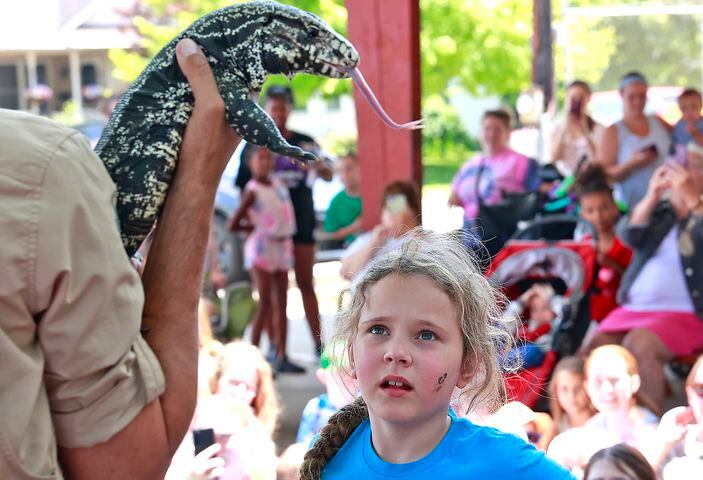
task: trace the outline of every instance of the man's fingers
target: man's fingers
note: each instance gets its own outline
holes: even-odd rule
[[[192,89],[196,102],[213,98],[220,98],[219,91],[213,74],[210,66],[204,54],[198,45],[192,40],[188,38],[184,38],[177,44],[176,49],[177,60],[180,67]]]

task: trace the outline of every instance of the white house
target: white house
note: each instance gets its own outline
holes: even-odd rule
[[[112,66],[106,53],[112,48],[127,49],[137,47],[139,38],[132,25],[131,17],[138,5],[137,0],[22,0],[2,3],[0,10],[0,107],[5,108],[51,112],[60,109],[64,101],[71,99],[80,111],[85,102],[97,100],[96,94],[104,89],[118,90],[124,87],[111,76]]]

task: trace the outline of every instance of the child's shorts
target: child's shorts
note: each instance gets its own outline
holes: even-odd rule
[[[244,246],[244,260],[245,268],[248,269],[255,267],[270,273],[278,271],[287,271],[291,269],[293,265],[293,242],[291,237],[275,238],[254,232],[246,240]]]

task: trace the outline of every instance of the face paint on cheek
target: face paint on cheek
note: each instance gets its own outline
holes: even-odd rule
[[[443,375],[438,378],[437,382],[437,386],[434,391],[438,393],[441,389],[443,384],[447,377],[447,373],[446,371]]]

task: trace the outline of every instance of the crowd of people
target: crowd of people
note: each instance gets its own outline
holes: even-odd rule
[[[700,92],[687,88],[678,99],[683,117],[675,126],[645,112],[647,81],[636,71],[623,76],[620,87],[624,107],[622,120],[606,128],[586,114],[591,91],[587,83],[577,80],[567,87],[565,114],[554,132],[550,162],[558,172],[557,178],[543,175],[545,167],[510,148],[511,117],[505,110],[486,111],[480,133],[482,151],[463,165],[452,182],[448,205],[464,208],[462,244],[468,251],[479,254],[486,240],[480,217],[485,208],[511,200],[511,196],[533,192],[548,200],[555,190],[569,190],[571,209],[589,227],[580,239],[594,243],[597,272],[588,298],[591,329],[575,355],[562,358],[553,370],[548,391],[552,401],[544,413],[512,402],[497,412],[480,414],[474,403],[467,417],[477,423],[515,431],[579,478],[597,478],[609,469],[628,475],[647,471],[651,478],[675,478],[697,461],[695,443],[703,444],[695,412],[699,405],[699,360],[686,381],[689,405],[663,414],[668,387],[664,366],[678,357],[689,361],[703,352],[703,323],[700,302],[700,253],[703,246],[703,143]],[[390,251],[422,248],[420,239],[409,243],[408,237],[416,237],[421,206],[418,187],[410,181],[396,180],[384,188],[380,223],[365,233],[361,229],[360,173],[356,155],[339,158],[334,167],[345,188],[333,199],[324,228],[327,238],[345,241],[340,274],[356,284],[369,279],[370,271]],[[245,255],[263,299],[272,281],[262,280],[256,264],[275,257],[281,275],[292,267],[290,222],[279,221],[297,203],[283,191],[264,201],[259,189],[276,187],[291,174],[279,166],[254,146],[246,160],[253,178],[245,185],[242,206],[230,223],[233,228],[253,228],[247,244],[266,238],[266,246],[248,247]],[[496,369],[531,368],[543,362],[551,344],[551,328],[562,321],[563,300],[549,284],[532,283],[501,315],[505,319],[526,317],[510,331],[515,344]],[[370,429],[380,422],[358,400],[359,393],[368,405],[363,381],[348,361],[324,351],[318,376],[329,392],[310,401],[304,411],[298,439],[287,458],[294,465],[316,438],[327,441],[323,426],[340,409],[371,417]],[[252,340],[258,345],[262,330],[269,334],[280,354],[285,338],[285,313],[274,311],[286,301],[271,299],[273,313],[261,308],[253,323]],[[363,455],[363,440],[355,434],[350,438],[361,445],[341,448],[329,467],[320,466],[331,459],[307,458],[302,472],[320,469],[331,473],[348,466],[350,455]],[[429,457],[395,457],[390,453],[367,459],[370,468],[392,468],[393,460]],[[469,403],[451,398],[457,419]],[[383,298],[399,298],[401,289],[390,286]],[[377,335],[390,335],[388,325],[379,324]],[[386,388],[402,395],[392,383]],[[506,231],[501,246],[513,232]],[[257,164],[266,164],[259,174]],[[267,214],[278,220],[263,220]]]
[[[486,111],[481,125],[481,152],[460,168],[452,183],[448,204],[465,210],[461,234],[436,234],[420,228],[420,189],[411,180],[395,180],[384,188],[380,221],[367,233],[361,229],[360,169],[355,154],[303,165],[252,144],[244,147],[237,180],[243,200],[227,226],[248,232],[243,255],[260,300],[246,340],[215,340],[210,329],[211,306],[199,297],[217,180],[239,140],[225,121],[224,106],[205,56],[192,41],[182,40],[177,49],[178,61],[197,99],[179,155],[179,166],[164,211],[143,255],[147,261],[134,270],[123,252],[112,209],[113,185],[89,148],[68,129],[27,114],[0,111],[1,163],[0,187],[1,261],[8,269],[0,284],[1,339],[9,355],[0,399],[15,412],[1,428],[0,476],[10,478],[103,478],[108,471],[115,478],[223,479],[416,478],[487,478],[693,478],[703,470],[703,108],[701,93],[689,88],[679,96],[682,118],[675,126],[645,112],[647,80],[636,71],[622,77],[623,119],[606,129],[587,115],[590,87],[580,80],[567,87],[565,119],[555,131],[551,159],[561,178],[545,178],[538,163],[509,148],[511,117],[503,110]],[[597,269],[588,300],[591,328],[580,346],[557,362],[545,393],[551,404],[542,412],[508,399],[504,376],[540,365],[549,353],[553,329],[562,322],[564,293],[534,281],[511,302],[488,280],[480,255],[488,240],[482,216],[502,202],[525,202],[524,193],[547,199],[556,190],[569,190],[573,211],[589,227],[581,239],[592,242]],[[302,413],[296,443],[279,453],[274,440],[282,405],[275,388],[274,376],[305,371],[288,357],[287,315],[288,273],[293,270],[319,362],[317,376],[327,392],[310,400]],[[313,279],[316,223],[311,186],[317,176],[329,181],[334,167],[345,188],[332,201],[324,227],[328,238],[345,242],[340,274],[351,281],[348,301],[337,313],[335,338],[323,346]],[[265,109],[288,142],[320,154],[314,139],[286,128],[294,97],[288,87],[272,86],[265,94]],[[664,367],[675,358],[692,364],[685,380],[686,403],[665,412],[669,386]],[[512,232],[498,232],[498,250]],[[265,334],[270,351],[258,349]]]

